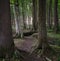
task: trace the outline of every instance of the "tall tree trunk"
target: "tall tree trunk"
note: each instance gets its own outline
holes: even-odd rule
[[[16,26],[17,36],[20,36],[22,39],[23,35],[23,29],[22,24],[23,26],[20,13],[19,4],[19,0],[15,0],[15,16],[16,14],[15,19]]]
[[[9,0],[0,0],[0,57],[3,57],[7,58],[12,56],[14,51],[14,44],[13,40],[12,35],[11,23],[10,12],[10,5]]]
[[[26,29],[26,18],[25,7],[25,1],[22,1],[22,11],[23,23],[23,28]]]
[[[49,3],[48,13],[47,17],[48,15],[48,21],[47,19],[48,23],[48,28],[51,29],[52,27],[52,0],[50,0]]]
[[[36,32],[38,26],[37,23],[37,0],[32,0],[33,4],[33,28]]]
[[[48,45],[47,39],[47,35],[46,24],[46,0],[39,0],[39,14],[38,27],[38,36],[39,44],[38,49],[42,48],[42,53],[47,51],[46,50],[46,49]]]
[[[58,9],[57,11],[58,5],[58,0],[55,0],[54,3],[54,32],[57,33],[58,33],[59,29],[58,17]]]
[[[19,27],[19,23],[17,19],[15,8],[15,6],[13,6],[14,17],[15,23],[16,30],[16,34],[20,34],[20,32],[19,29],[20,31]]]
[[[19,8],[19,4],[18,0],[15,0],[15,4],[14,8],[15,8],[14,14],[15,18],[16,30],[16,31],[19,36],[20,32],[20,15]]]

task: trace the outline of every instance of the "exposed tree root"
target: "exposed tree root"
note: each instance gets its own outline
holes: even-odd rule
[[[51,58],[52,60],[55,55],[57,58],[57,52],[54,50],[56,49],[54,49],[48,44],[42,44],[42,47],[40,48],[35,49],[32,53],[33,53],[37,54],[38,57],[41,56],[45,57],[45,60],[47,58],[51,60]]]

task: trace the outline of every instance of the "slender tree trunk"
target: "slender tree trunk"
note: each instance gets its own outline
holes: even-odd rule
[[[18,0],[15,0],[15,7],[14,5],[15,10],[14,14],[15,18],[16,30],[16,31],[19,36],[20,32],[20,15],[19,8],[19,4]]]
[[[37,26],[38,28],[37,21],[37,0],[32,0],[33,4],[33,28],[36,32],[37,30]]]
[[[19,37],[23,38],[23,29],[22,24],[23,26],[20,13],[19,4],[19,0],[16,0],[15,3],[15,16],[16,14],[15,18],[16,28],[17,36],[21,36]]]
[[[23,23],[23,28],[26,29],[26,17],[25,8],[25,4],[23,0],[22,3],[22,11]]]
[[[33,28],[31,26],[32,19],[31,21],[31,16],[28,15],[28,23],[29,29]]]
[[[15,10],[15,6],[13,6],[14,17],[15,23],[16,30],[16,34],[20,34],[19,28],[19,24],[18,26],[19,22],[18,23],[17,18]]]
[[[58,5],[58,0],[55,0],[54,3],[54,32],[57,33],[58,33],[59,29],[58,17],[58,9],[57,11]]]
[[[9,0],[0,0],[0,57],[3,57],[7,58],[12,56],[14,51],[14,44],[13,40],[12,35],[11,23],[10,12],[10,5]]]
[[[49,3],[48,13],[47,17],[48,15],[48,21],[47,19],[48,23],[48,28],[51,29],[52,27],[52,18],[51,20],[52,16],[52,0],[50,0]]]

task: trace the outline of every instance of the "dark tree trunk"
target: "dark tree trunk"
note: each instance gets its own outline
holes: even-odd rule
[[[46,24],[46,0],[39,0],[39,14],[38,27],[38,36],[39,44],[38,49],[42,49],[41,53],[42,51],[42,54],[46,52],[46,50],[49,46],[47,39],[47,35]]]
[[[48,21],[47,19],[48,23],[48,28],[51,29],[52,27],[52,0],[50,0],[49,3],[48,13],[47,17],[48,15]]]
[[[58,17],[58,9],[57,11],[58,5],[58,0],[55,0],[54,3],[54,32],[57,33],[58,33],[59,29]]]
[[[10,5],[9,0],[0,0],[0,57],[6,57],[4,58],[11,57],[13,55],[14,49],[14,44],[13,40],[12,35],[11,23],[10,12]]]
[[[33,8],[32,6],[33,10],[33,28],[36,32],[38,27],[37,22],[37,0],[32,0],[33,4]]]

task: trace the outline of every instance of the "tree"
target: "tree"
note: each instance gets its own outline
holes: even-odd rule
[[[14,44],[12,34],[11,24],[10,11],[10,4],[9,0],[0,0],[0,57],[10,58],[13,54],[14,52]]]
[[[58,17],[58,9],[57,11],[58,5],[58,0],[55,0],[54,3],[54,32],[57,33],[58,33],[59,29]]]
[[[38,27],[38,38],[39,42],[38,49],[42,49],[41,54],[48,52],[46,51],[49,50],[50,47],[48,43],[47,36],[46,21],[46,0],[39,0],[39,14]]]
[[[49,3],[48,13],[47,17],[48,15],[48,21],[47,19],[48,23],[48,28],[51,29],[52,27],[52,0],[50,0]]]
[[[22,32],[23,29],[22,24],[23,26],[23,21],[21,19],[21,12],[19,6],[20,8],[19,0],[15,0],[14,2],[15,2],[13,9],[14,9],[14,15],[15,19],[16,31],[16,36],[19,37],[19,35],[22,39],[23,35],[23,30]]]
[[[38,26],[37,23],[37,0],[32,0],[33,4],[33,8],[32,6],[33,10],[33,25],[34,31],[36,31]]]
[[[15,34],[19,35],[20,33],[20,25],[19,27],[20,21],[20,15],[19,8],[19,4],[18,0],[15,0],[15,4],[14,9],[15,7],[14,14],[16,27],[16,31],[17,33]]]
[[[25,12],[26,8],[25,10],[26,7],[25,0],[20,2],[22,3],[22,11],[23,23],[23,28],[26,29],[26,10]]]

